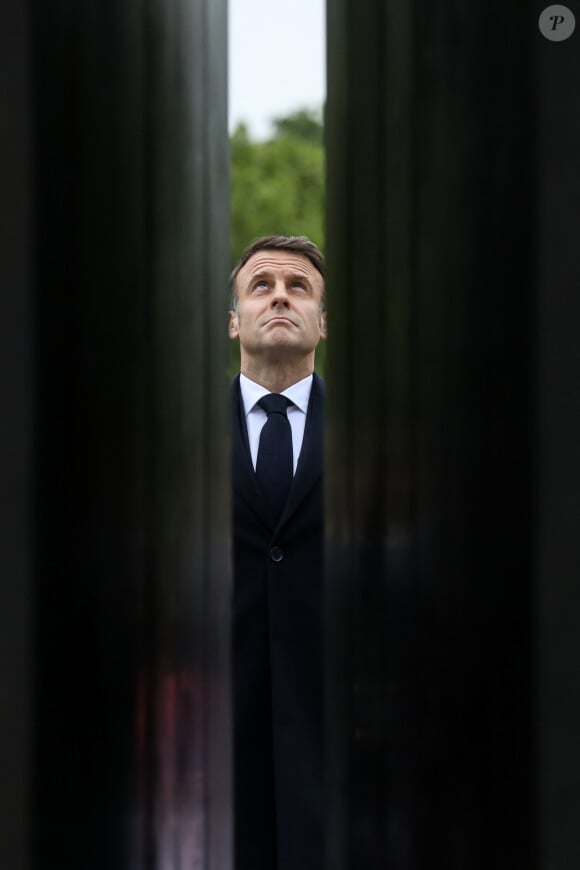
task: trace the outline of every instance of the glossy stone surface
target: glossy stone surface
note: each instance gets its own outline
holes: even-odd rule
[[[328,16],[327,241],[329,302],[327,459],[328,595],[328,867],[403,870],[477,870],[568,866],[564,855],[579,855],[578,788],[569,771],[578,769],[578,693],[580,670],[577,642],[579,549],[570,532],[578,520],[578,405],[578,341],[573,339],[565,311],[578,313],[578,255],[570,234],[577,225],[579,117],[560,88],[554,108],[547,96],[559,72],[570,87],[580,72],[567,45],[557,59],[522,5],[424,5],[337,0]]]
[[[25,336],[13,361],[31,408],[22,417],[21,471],[31,524],[23,527],[19,573],[2,571],[2,581],[24,592],[11,598],[13,668],[22,681],[10,727],[15,761],[3,786],[3,802],[15,801],[13,851],[0,864],[12,870],[28,868],[228,868],[231,850],[229,684],[229,516],[226,313],[228,264],[228,151],[226,97],[226,2],[151,4],[121,2],[92,4],[25,4],[24,12],[6,22],[16,41],[10,52],[22,99],[11,101],[25,159],[13,148],[12,202],[24,202],[14,224],[21,285],[3,284],[19,303],[19,325]],[[10,340],[3,321],[3,344]]]

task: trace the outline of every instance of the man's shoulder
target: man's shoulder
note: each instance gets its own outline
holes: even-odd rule
[[[231,381],[230,384],[230,406],[232,419],[236,419],[239,415],[241,402],[242,402],[240,384],[240,375],[238,372]]]
[[[324,396],[326,389],[325,382],[323,378],[315,372],[313,372],[313,378],[312,389],[319,393],[320,395]]]
[[[238,372],[232,379],[230,383],[230,391],[232,398],[236,399],[240,394],[240,373]]]

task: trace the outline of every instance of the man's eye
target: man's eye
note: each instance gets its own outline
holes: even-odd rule
[[[293,282],[293,288],[301,290],[305,290],[306,289],[304,284],[301,282],[296,281],[298,282]]]
[[[254,286],[255,291],[256,290],[262,290],[267,289],[267,282],[263,281],[258,281]]]

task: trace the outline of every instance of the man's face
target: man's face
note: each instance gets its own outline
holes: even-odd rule
[[[314,359],[314,351],[320,339],[326,337],[326,319],[320,309],[323,292],[323,278],[306,257],[297,253],[281,250],[263,250],[253,254],[237,275],[236,284],[238,303],[237,311],[230,312],[230,338],[239,338],[242,358],[262,356],[282,360],[294,356]]]

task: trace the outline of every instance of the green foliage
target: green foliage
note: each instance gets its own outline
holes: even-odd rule
[[[323,146],[323,126],[321,118],[321,113],[312,110],[304,109],[296,112],[289,116],[277,118],[273,120],[273,125],[275,132],[275,137],[289,136]]]
[[[238,125],[231,138],[231,256],[232,266],[248,243],[258,236],[276,233],[306,235],[319,246],[323,246],[324,186],[324,151],[322,143],[322,124],[315,119],[314,113],[303,110],[285,118],[274,120],[275,135],[267,141],[252,141],[244,124]]]
[[[284,118],[278,118],[273,121],[274,134],[268,141],[253,141],[245,124],[239,124],[232,135],[230,144],[231,154],[231,267],[235,264],[244,248],[256,237],[272,234],[305,235],[324,250],[324,157],[322,121],[317,113],[304,109]],[[325,347],[322,341],[317,351],[317,371],[322,372]],[[234,371],[238,364],[238,347],[234,342],[232,365]]]

